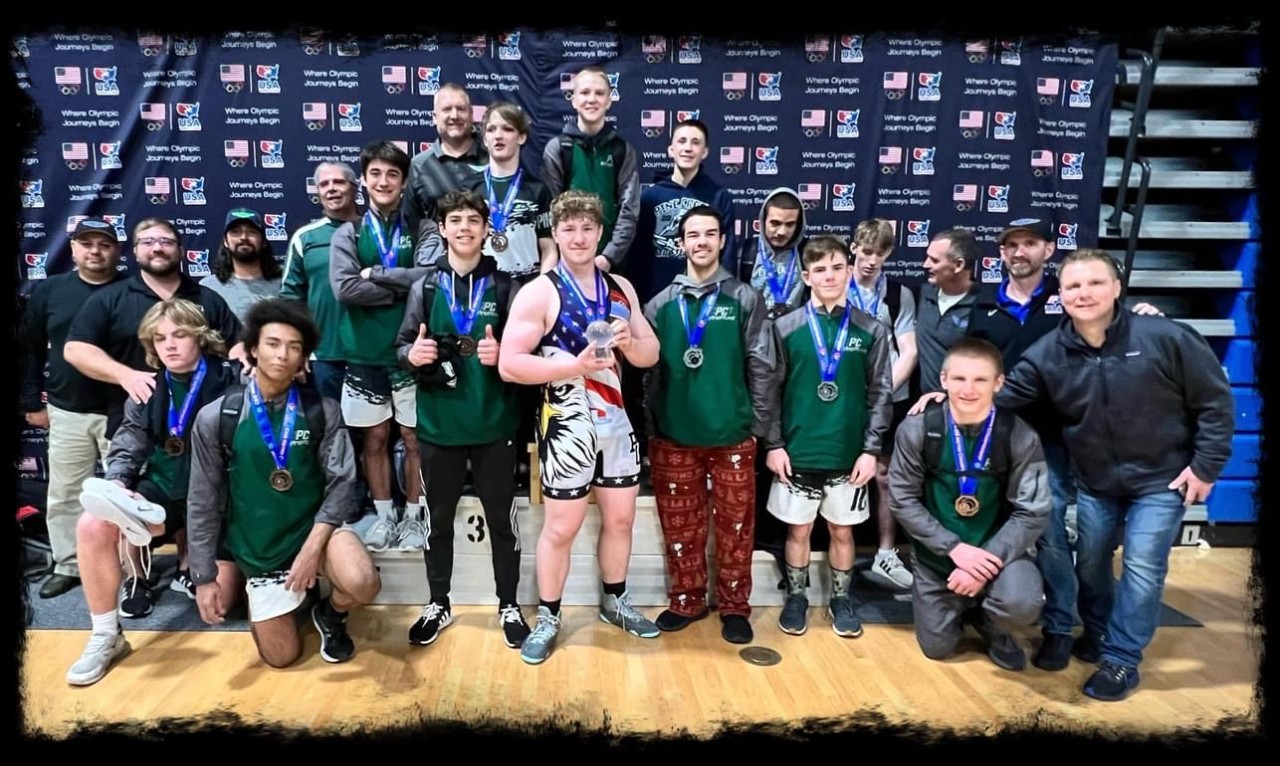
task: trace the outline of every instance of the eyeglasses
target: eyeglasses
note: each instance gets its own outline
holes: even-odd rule
[[[149,247],[157,245],[170,246],[175,246],[179,243],[176,239],[169,237],[147,237],[135,240],[135,244]]]

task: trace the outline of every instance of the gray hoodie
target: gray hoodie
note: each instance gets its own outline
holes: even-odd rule
[[[771,256],[780,279],[785,279],[790,267],[792,250],[796,253],[795,271],[785,304],[786,309],[793,309],[803,304],[808,291],[800,276],[801,267],[800,254],[806,241],[807,216],[796,190],[786,187],[778,187],[770,192],[761,206],[758,218],[760,233],[755,235],[744,232],[742,248],[738,257],[737,277],[757,290],[764,296],[766,310],[774,311],[776,300],[768,284],[767,274],[759,258],[761,248]],[[767,210],[771,202],[783,195],[790,196],[800,211],[795,231],[784,247],[776,249],[764,236]]]

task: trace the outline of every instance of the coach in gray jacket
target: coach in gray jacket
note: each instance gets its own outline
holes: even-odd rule
[[[1016,407],[1046,397],[1063,418],[1063,435],[1077,472],[1077,572],[1080,585],[1078,607],[1085,630],[1072,651],[1081,660],[1101,663],[1082,690],[1092,698],[1111,701],[1125,699],[1139,684],[1138,666],[1158,622],[1169,557],[1187,506],[1205,501],[1230,456],[1234,422],[1231,390],[1220,363],[1206,341],[1191,328],[1163,317],[1134,315],[1118,308],[1122,285],[1116,261],[1104,251],[1085,249],[1067,255],[1059,272],[1062,302],[1069,319],[1031,346],[1009,374],[996,402],[1001,407]],[[1112,561],[1120,524],[1124,525],[1123,573],[1117,585],[1112,578]]]

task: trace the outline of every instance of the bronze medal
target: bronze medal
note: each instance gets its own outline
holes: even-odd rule
[[[178,457],[185,453],[185,442],[181,438],[174,436],[170,436],[165,441],[163,447],[166,454],[172,457]]]
[[[293,478],[290,472],[284,469],[277,469],[270,474],[270,483],[273,489],[280,492],[285,492],[292,488],[293,484]]]
[[[470,335],[460,335],[457,342],[459,354],[464,357],[469,357],[477,354],[477,342]]]
[[[976,497],[971,495],[961,495],[955,502],[955,509],[957,514],[967,518],[976,515],[980,509],[980,503]]]

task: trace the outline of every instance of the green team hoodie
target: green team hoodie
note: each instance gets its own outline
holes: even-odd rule
[[[819,400],[817,393],[821,378],[818,356],[807,319],[806,303],[773,321],[766,352],[770,370],[768,390],[770,421],[765,442],[766,449],[786,448],[793,470],[824,471],[851,471],[860,453],[880,454],[892,417],[892,389],[889,340],[885,326],[862,312],[853,309],[843,353],[835,381],[839,388],[839,395],[832,403]],[[829,314],[822,306],[815,306],[825,345],[830,350],[849,305],[845,295]]]
[[[335,296],[329,280],[331,242],[334,235],[344,222],[326,217],[311,222],[294,233],[289,245],[280,297],[306,302],[320,330],[320,342],[314,353],[317,360],[338,361],[345,359],[339,336],[342,320],[343,308]]]
[[[417,432],[419,440],[438,446],[481,445],[514,438],[519,424],[519,414],[516,397],[517,387],[502,380],[496,366],[481,365],[478,355],[448,360],[454,367],[454,383],[425,383],[420,380],[417,386]],[[419,370],[408,363],[408,353],[418,335],[420,324],[426,323],[429,335],[457,335],[458,331],[449,307],[449,299],[440,283],[442,275],[452,279],[460,306],[465,307],[472,277],[476,281],[487,276],[489,280],[469,335],[478,342],[485,339],[485,328],[492,325],[495,337],[500,343],[509,306],[498,309],[499,292],[506,293],[508,305],[516,292],[511,276],[499,270],[495,258],[485,255],[467,276],[457,277],[446,256],[441,257],[412,288],[396,342],[396,354],[400,366],[411,373]],[[430,308],[425,304],[424,293],[430,294]],[[507,283],[502,291],[498,290],[499,282]]]
[[[660,358],[646,378],[647,422],[650,434],[690,447],[720,447],[737,445],[752,435],[763,436],[767,415],[767,370],[758,350],[764,335],[764,308],[759,294],[721,267],[707,283],[697,283],[682,273],[645,306],[645,317],[655,328],[660,344]],[[702,337],[703,364],[694,370],[686,366],[682,358],[690,345],[678,306],[685,301],[690,327],[696,325],[702,309],[718,286],[719,291],[714,310]]]

